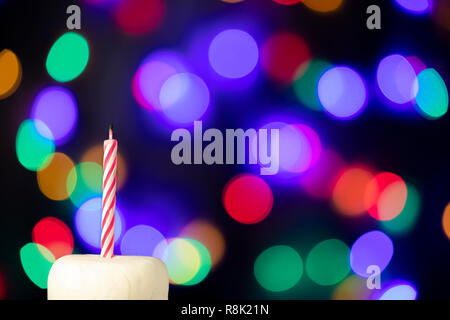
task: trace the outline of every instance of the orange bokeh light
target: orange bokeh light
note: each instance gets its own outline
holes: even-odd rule
[[[0,68],[1,72],[0,77],[0,99],[6,98],[14,93],[17,89],[20,83],[22,76],[22,68],[19,60],[17,56],[11,50],[5,49],[0,52]]]
[[[446,235],[450,240],[450,202],[446,207],[443,214],[442,221],[443,228]]]
[[[371,290],[367,288],[367,284],[366,283],[367,279],[359,277],[355,275],[351,275],[346,279],[341,282],[335,289],[333,292],[332,297],[333,300],[368,300],[371,295]]]
[[[96,145],[89,148],[83,155],[80,162],[93,162],[97,163],[101,166],[103,166],[103,145]],[[124,158],[119,151],[117,154],[117,188],[119,189],[125,184],[128,174],[126,164]]]
[[[364,166],[359,165],[355,165],[346,168],[339,173],[336,184],[334,185],[332,197],[332,202],[336,210],[340,213],[346,216],[358,216],[365,212],[366,208],[365,203],[365,192],[368,185],[374,176],[370,170]]]
[[[74,164],[72,160],[66,155],[58,152],[53,154],[51,160],[49,164],[46,168],[42,170],[37,172],[37,177],[38,185],[42,193],[50,199],[53,200],[63,200],[67,199],[70,195],[67,190],[66,185],[68,176],[70,171],[74,168]]]
[[[303,2],[306,6],[312,10],[319,12],[330,12],[335,10],[339,8],[343,2],[343,0],[304,0]]]

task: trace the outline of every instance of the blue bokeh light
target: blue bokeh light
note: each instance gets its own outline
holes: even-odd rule
[[[345,120],[356,117],[364,108],[367,102],[367,91],[366,86],[361,76],[354,70],[348,67],[339,66],[328,70],[321,77],[318,84],[318,93],[320,102],[328,114],[336,118]]]
[[[101,247],[101,227],[102,205],[102,197],[96,197],[87,201],[76,211],[75,218],[75,227],[78,235],[85,245],[87,245],[92,251],[97,252]],[[123,216],[116,204],[114,232],[114,243],[117,244],[122,234],[124,227],[124,223]]]
[[[138,225],[129,229],[124,235],[121,241],[120,249],[123,255],[150,256],[156,257],[161,259],[163,258],[159,253],[159,251],[155,253],[155,249],[165,245],[167,246],[167,242],[165,238],[159,231],[154,228],[150,226],[144,225]]]
[[[50,129],[52,136],[38,128],[42,136],[49,139],[53,139],[57,145],[67,141],[70,137],[76,123],[78,116],[77,104],[74,96],[70,90],[66,88],[58,86],[54,86],[43,89],[36,98],[32,107],[31,114],[31,118],[42,121]]]
[[[241,78],[253,71],[258,61],[259,53],[257,44],[251,35],[244,31],[237,29],[229,29],[222,32],[215,36],[209,47],[208,54],[209,61],[213,69],[221,76],[232,79]]]

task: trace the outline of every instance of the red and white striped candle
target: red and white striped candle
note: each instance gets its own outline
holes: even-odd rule
[[[112,258],[114,255],[114,233],[115,215],[116,193],[116,182],[117,160],[117,140],[113,139],[112,126],[109,127],[109,139],[104,141],[103,174],[103,189],[102,212],[101,252],[101,257],[106,258]]]

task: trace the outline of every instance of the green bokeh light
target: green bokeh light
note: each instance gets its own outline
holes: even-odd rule
[[[33,120],[30,119],[23,121],[19,128],[16,138],[16,153],[19,161],[27,170],[36,171],[44,169],[51,161],[55,149],[55,145],[53,140],[44,137],[38,132],[46,132],[46,136],[51,136],[50,130],[48,128],[44,123],[38,120]]]
[[[414,226],[417,220],[421,205],[421,201],[420,194],[414,186],[407,184],[407,197],[405,205],[403,209],[399,215],[395,218],[391,220],[387,221],[379,221],[383,229],[394,234],[400,235],[409,232]]]
[[[91,198],[97,197],[102,194],[102,182],[103,172],[102,168],[98,163],[92,162],[82,162],[71,169],[68,175],[66,185],[69,196],[72,202],[78,207]]]
[[[51,252],[48,249],[41,245],[33,243],[29,243],[20,248],[20,258],[22,266],[25,272],[31,281],[41,289],[47,289],[47,283],[48,275],[55,259]]]
[[[74,32],[67,32],[58,39],[56,41],[51,48],[47,57],[46,66],[48,72],[51,77],[57,81],[61,82],[65,82],[73,80],[81,74],[87,65],[89,57],[89,49],[88,44],[84,37]]]
[[[185,239],[188,241],[196,248],[200,258],[200,267],[198,271],[193,278],[182,284],[187,285],[195,285],[203,281],[208,274],[211,268],[211,257],[207,249],[203,244],[196,240],[192,239]]]
[[[306,272],[310,279],[316,283],[324,286],[333,285],[341,281],[346,277],[350,270],[349,259],[349,248],[345,243],[337,239],[328,239],[317,244],[316,246],[312,248],[306,260]]]
[[[437,71],[434,69],[425,69],[417,76],[418,86],[418,92],[416,98],[417,105],[427,118],[428,117],[434,119],[441,117],[447,112],[449,101],[448,91],[444,81]]]
[[[317,87],[320,78],[326,71],[332,67],[332,64],[326,61],[318,59],[312,59],[309,64],[299,68],[306,68],[306,70],[298,70],[301,72],[305,72],[297,79],[296,79],[293,85],[295,94],[299,101],[306,106],[311,109],[316,110],[323,110],[319,100]]]
[[[303,273],[303,262],[297,251],[288,246],[282,245],[277,245],[269,248],[262,252],[257,258],[254,265],[254,274],[256,279],[261,286],[267,290],[275,292],[285,291],[295,286],[300,279]]]

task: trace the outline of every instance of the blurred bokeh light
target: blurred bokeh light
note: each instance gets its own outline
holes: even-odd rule
[[[404,57],[398,54],[394,54],[386,57],[379,63],[377,71],[377,80],[379,88],[386,98],[395,103],[400,104],[404,104],[415,99],[418,91],[418,88],[416,80],[416,72],[408,60]]]
[[[386,231],[392,234],[399,235],[403,235],[409,233],[413,228],[416,224],[421,207],[421,197],[419,192],[414,186],[410,184],[406,184],[407,188],[407,196],[405,204],[403,209],[398,216],[391,220],[384,221],[380,221],[381,227]]]
[[[66,141],[70,137],[76,123],[78,116],[77,104],[74,96],[70,90],[66,88],[58,86],[50,86],[41,91],[35,99],[31,111],[31,118],[42,121],[47,126],[51,132],[50,136],[44,129],[39,131],[42,136],[48,139],[54,139],[55,143],[58,145]]]
[[[309,8],[315,11],[323,13],[327,12],[331,12],[339,8],[343,2],[345,0],[304,0],[303,3]]]
[[[102,197],[97,197],[89,200],[82,204],[75,214],[74,221],[75,228],[79,237],[85,245],[87,245],[91,252],[100,253],[101,227],[102,205]],[[124,218],[120,209],[116,203],[114,231],[114,241],[115,245],[119,243],[120,240],[125,227],[125,223]]]
[[[359,216],[364,213],[366,209],[365,202],[365,195],[366,189],[373,177],[371,170],[361,165],[354,165],[345,168],[340,172],[333,188],[332,202],[336,210],[341,214],[345,216]]]
[[[176,123],[187,124],[200,119],[206,111],[210,102],[210,95],[208,87],[200,77],[192,73],[178,73],[171,76],[166,80],[161,88],[159,99],[162,110],[165,116],[171,121]]]
[[[225,253],[225,240],[221,230],[208,221],[202,220],[194,220],[184,227],[179,235],[184,238],[189,238],[197,240],[203,244],[207,249],[211,257],[211,267],[213,267],[219,263],[222,259]]]
[[[50,199],[59,201],[67,199],[70,195],[73,190],[67,190],[67,179],[71,170],[74,168],[74,164],[72,160],[66,155],[62,153],[56,152],[50,156],[51,160],[47,167],[37,172],[37,180],[39,188],[44,195]]]
[[[348,67],[338,66],[327,70],[320,78],[318,86],[318,93],[319,99],[324,109],[332,116],[338,119],[350,119],[356,117],[365,108],[367,101],[367,91],[366,86],[361,76],[354,70]]]
[[[332,300],[369,300],[372,293],[372,291],[367,288],[367,282],[366,284],[367,279],[352,274],[340,283],[338,285],[334,290],[332,296]]]
[[[23,268],[26,274],[33,283],[37,286],[42,289],[47,289],[47,283],[48,275],[55,259],[51,252],[48,249],[41,245],[33,243],[26,243],[20,250],[20,260]]]
[[[85,38],[81,35],[74,32],[67,32],[55,41],[48,54],[46,62],[46,67],[47,71],[52,78],[59,82],[68,82],[78,77],[83,72],[87,65],[89,58],[89,47]]]
[[[449,203],[444,210],[444,212],[442,218],[442,226],[445,233],[448,238],[450,239],[450,203]]]
[[[148,33],[156,29],[162,23],[166,8],[165,0],[127,0],[125,1],[120,1],[115,8],[114,16],[117,24],[121,30],[127,34],[134,35],[140,35]]]
[[[183,285],[195,285],[203,281],[209,273],[211,269],[211,257],[209,252],[205,246],[200,242],[196,240],[187,238],[186,240],[192,244],[196,249],[199,255],[200,259],[200,265],[199,269],[194,276],[189,280],[183,283]]]
[[[269,248],[260,253],[256,259],[254,265],[254,274],[257,281],[263,288],[269,291],[278,292],[289,290],[297,284],[301,278],[303,273],[303,262],[301,257],[296,250],[291,247],[284,245],[277,245]]]
[[[20,84],[22,76],[22,69],[20,61],[14,52],[7,49],[3,49],[0,53],[0,70],[2,70],[0,77],[0,100],[8,97],[16,91]]]
[[[293,84],[295,94],[299,101],[304,105],[309,108],[313,110],[323,110],[319,100],[318,91],[318,86],[319,80],[324,73],[331,68],[332,68],[332,64],[327,61],[320,59],[314,58],[310,60],[303,63],[296,72],[295,80]]]
[[[308,126],[303,124],[294,124],[288,125],[282,127],[279,132],[279,164],[281,169],[290,172],[299,173],[304,172],[316,164],[322,151],[322,146],[320,138],[314,130]]]
[[[208,56],[211,67],[221,76],[232,79],[241,78],[252,72],[258,62],[259,54],[257,43],[250,34],[242,30],[236,29],[229,29],[221,32],[214,37],[209,47]]]
[[[161,109],[160,100],[159,102],[161,88],[167,79],[173,75],[186,71],[182,57],[177,52],[166,50],[161,50],[149,54],[140,64],[133,78],[132,87],[132,93],[138,103],[143,107],[150,110],[157,110]]]
[[[276,82],[283,84],[290,84],[295,80],[295,76],[298,69],[302,64],[310,59],[311,55],[308,44],[297,34],[287,31],[280,31],[270,36],[264,43],[261,52],[261,60],[262,66],[270,78]]]
[[[99,144],[100,145],[95,145],[86,150],[83,154],[81,158],[81,163],[89,162],[93,162],[99,164],[97,165],[103,166],[103,145]],[[128,176],[128,171],[126,163],[124,158],[121,152],[119,146],[117,154],[117,175],[116,179],[117,185],[117,190],[119,190],[123,187],[127,180]]]
[[[184,284],[195,278],[201,267],[201,256],[193,242],[182,238],[169,239],[166,251],[167,260],[166,264],[168,271],[170,281],[175,284]]]
[[[432,8],[433,3],[432,0],[395,0],[400,7],[411,13],[416,14],[424,14],[430,12]]]
[[[222,197],[223,204],[228,214],[235,220],[241,223],[248,224],[255,224],[265,219],[272,209],[273,203],[273,196],[272,191],[268,184],[261,178],[257,176],[249,174],[244,174],[233,177],[224,187]]]
[[[384,221],[393,219],[399,215],[404,208],[407,198],[407,187],[402,178],[395,174],[388,172],[382,172],[373,177],[366,188],[364,200],[366,211],[375,219]]]
[[[409,282],[402,280],[394,280],[387,283],[383,288],[381,293],[377,293],[378,298],[377,300],[417,300],[417,291],[415,287]]]
[[[299,177],[299,181],[302,188],[311,196],[324,199],[331,198],[336,180],[339,174],[345,166],[345,163],[341,156],[336,152],[328,149],[323,149],[317,162],[314,166],[305,172]]]
[[[440,75],[435,69],[431,68],[421,71],[417,78],[418,88],[418,92],[416,98],[416,103],[420,113],[427,118],[432,119],[436,119],[441,117],[446,114],[448,110],[449,100],[448,90],[444,81]]]
[[[344,279],[350,271],[349,260],[349,248],[345,243],[337,239],[329,239],[321,242],[314,246],[309,253],[306,259],[306,266],[305,264],[306,273],[311,280],[320,285],[324,286],[335,285]]]
[[[65,223],[58,219],[53,217],[45,217],[38,222],[34,227],[32,231],[32,239],[33,243],[39,244],[49,250],[52,254],[55,259],[57,259],[65,255],[72,254],[74,246],[74,242],[71,230]]]
[[[154,228],[150,226],[144,225],[138,225],[133,227],[126,231],[122,238],[120,246],[120,250],[123,255],[148,256],[156,257],[162,259],[163,257],[154,252],[158,245],[166,245],[167,242],[165,238],[159,231]]]
[[[88,200],[98,196],[102,193],[102,186],[103,168],[97,163],[88,161],[80,163],[70,170],[67,179],[66,186],[69,197],[73,204],[78,207]]]
[[[393,255],[394,251],[393,243],[387,235],[380,231],[372,231],[364,234],[355,241],[351,249],[350,256],[350,264],[353,271],[358,275],[365,278],[369,277],[371,274],[367,273],[368,266],[374,265],[378,267],[381,272],[387,267]]]
[[[20,124],[16,138],[16,153],[19,161],[27,170],[36,171],[44,169],[50,162],[51,156],[54,152],[55,148],[54,140],[42,136],[40,132],[44,132],[46,136],[51,136],[51,132],[47,126],[42,121],[27,119]]]

